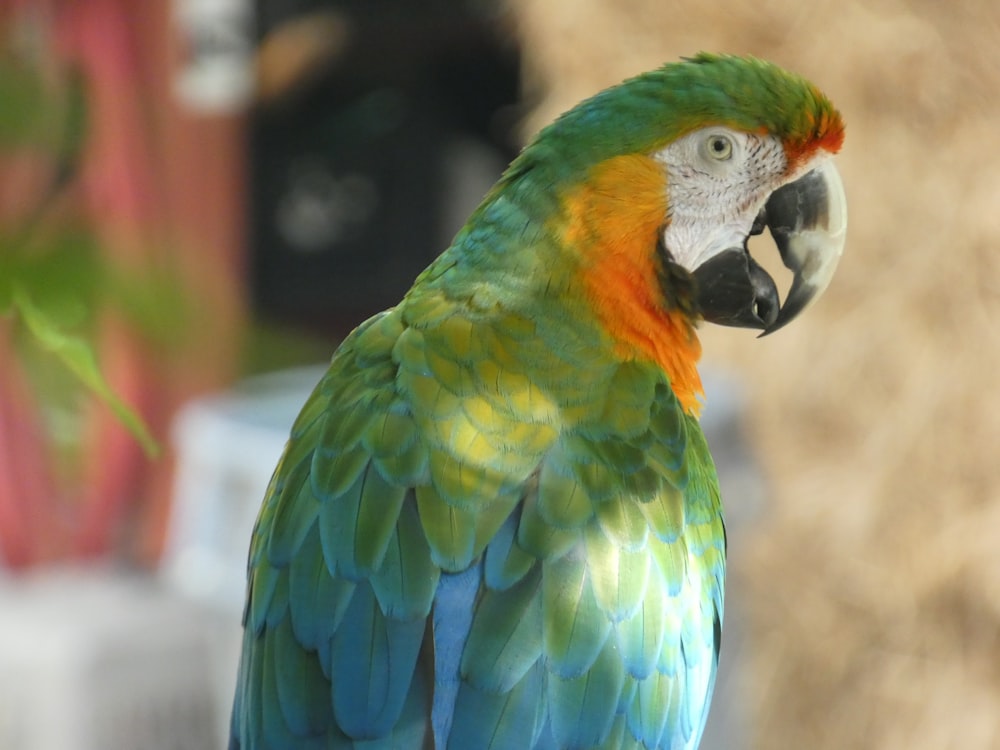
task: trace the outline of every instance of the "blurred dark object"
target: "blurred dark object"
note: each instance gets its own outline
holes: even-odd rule
[[[519,51],[504,16],[480,3],[406,2],[303,3],[292,0],[264,0],[259,3],[258,106],[252,120],[252,302],[257,316],[338,337],[369,315],[397,302],[419,272],[444,248],[517,149],[514,129],[519,87]]]

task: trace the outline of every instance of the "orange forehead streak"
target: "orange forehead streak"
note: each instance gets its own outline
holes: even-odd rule
[[[802,139],[786,142],[785,150],[790,172],[812,156],[818,151],[825,151],[830,154],[836,154],[841,149],[844,138],[844,124],[838,112],[832,109],[824,109],[818,113],[810,111],[805,115],[808,121],[807,134]]]
[[[674,393],[687,412],[697,414],[700,407],[698,396],[704,393],[696,366],[701,354],[700,343],[687,316],[665,299],[658,278],[658,262],[655,251],[658,234],[668,214],[664,170],[650,158],[642,155],[629,155],[614,158],[599,164],[584,183],[577,186],[564,198],[566,222],[563,237],[580,254],[582,282],[587,295],[603,326],[616,342],[617,354],[624,359],[645,359],[657,363],[669,377]]]

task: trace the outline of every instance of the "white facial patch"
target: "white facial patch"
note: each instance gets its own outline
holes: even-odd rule
[[[759,136],[719,126],[710,126],[689,133],[652,156],[666,167],[669,219],[664,235],[664,243],[677,263],[691,272],[722,250],[742,246],[756,216],[768,197],[781,184],[786,168],[786,159],[781,142],[771,136]]]

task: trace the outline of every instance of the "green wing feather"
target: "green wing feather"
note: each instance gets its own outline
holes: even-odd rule
[[[717,622],[721,618],[724,541],[714,472],[697,422],[684,415],[658,370],[631,362],[593,367],[584,377],[531,335],[525,319],[512,315],[513,329],[498,334],[452,309],[447,325],[413,328],[405,305],[367,323],[347,340],[301,414],[261,511],[251,554],[244,657],[233,721],[240,748],[357,747],[408,740],[414,748],[431,741],[435,648],[444,649],[428,623],[440,576],[480,565],[482,580],[463,650],[448,747],[521,747],[527,734],[537,747],[603,746],[692,747],[700,733],[715,669]],[[543,376],[523,378],[523,363],[548,361]],[[572,383],[572,406],[562,408],[559,384]],[[433,375],[427,352],[452,362]],[[443,311],[417,294],[421,309]],[[586,378],[590,400],[576,392]]]

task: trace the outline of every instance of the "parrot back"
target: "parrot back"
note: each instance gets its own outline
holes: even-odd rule
[[[250,553],[244,648],[233,714],[232,748],[520,748],[633,747],[694,748],[702,731],[715,673],[721,623],[725,544],[715,472],[699,426],[677,401],[661,369],[649,363],[596,356],[584,328],[543,312],[536,318],[486,305],[492,291],[459,306],[431,282],[395,309],[367,321],[344,343],[298,418],[261,510]]]

